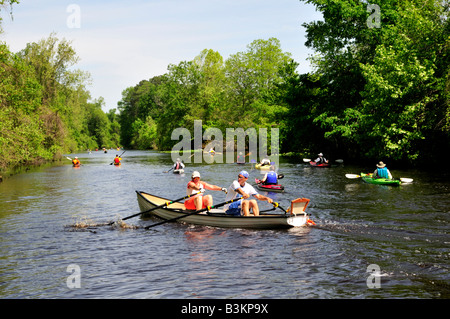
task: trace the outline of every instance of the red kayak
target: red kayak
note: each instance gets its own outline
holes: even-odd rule
[[[260,180],[259,179],[255,179],[255,182],[258,189],[260,190],[272,192],[284,192],[284,186],[280,185],[281,184],[268,185],[262,184]]]
[[[310,161],[310,165],[313,167],[329,167],[332,165],[329,163],[323,163],[319,164],[314,161]]]

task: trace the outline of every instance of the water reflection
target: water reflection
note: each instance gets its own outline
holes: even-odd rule
[[[155,218],[134,218],[126,221],[127,227],[97,227],[74,231],[65,226],[78,221],[103,223],[129,216],[139,211],[135,190],[141,190],[172,199],[183,197],[192,171],[200,170],[203,180],[227,188],[243,167],[250,172],[250,182],[263,174],[248,164],[243,166],[232,164],[189,164],[184,175],[165,173],[172,165],[170,154],[142,151],[128,151],[123,155],[121,167],[110,165],[115,153],[76,154],[84,165],[75,170],[69,163],[33,169],[27,173],[13,176],[0,183],[0,242],[1,274],[3,285],[0,295],[4,298],[315,298],[444,298],[449,296],[448,277],[449,266],[448,239],[450,184],[448,176],[417,172],[392,172],[399,176],[414,177],[414,183],[396,188],[384,188],[345,178],[346,173],[361,172],[361,167],[339,166],[325,169],[311,168],[291,159],[282,159],[278,172],[285,176],[281,181],[286,193],[267,193],[284,208],[289,207],[290,200],[301,197],[312,199],[307,209],[318,226],[283,230],[261,230],[227,229],[197,226],[180,223],[169,223],[147,230],[142,228],[159,220]],[[375,291],[366,288],[367,266],[374,263],[382,269],[382,289]],[[66,286],[67,268],[72,263],[81,267],[82,285],[80,289],[70,289]],[[219,192],[211,192],[215,203],[223,202],[225,195]],[[259,201],[261,209],[271,209],[271,205]]]

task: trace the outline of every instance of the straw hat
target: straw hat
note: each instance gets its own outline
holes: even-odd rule
[[[387,165],[385,164],[384,164],[381,160],[376,166],[379,168],[383,168]]]

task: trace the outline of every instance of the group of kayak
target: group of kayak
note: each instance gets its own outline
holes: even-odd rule
[[[123,153],[119,155],[117,153],[112,163],[111,161],[110,165],[120,166],[121,164],[121,160],[122,160],[121,156],[126,152],[124,151]],[[75,167],[79,167],[82,165],[81,162],[77,156],[72,159],[66,156],[66,158],[72,161],[72,166]]]

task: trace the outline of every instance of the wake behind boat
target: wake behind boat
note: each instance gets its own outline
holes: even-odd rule
[[[274,214],[260,213],[260,216],[240,216],[228,215],[221,209],[212,209],[208,211],[197,214],[191,214],[195,211],[186,210],[183,203],[175,202],[157,209],[153,210],[149,214],[156,216],[165,220],[176,218],[185,215],[187,216],[177,220],[189,223],[216,227],[239,228],[266,229],[288,228],[304,226],[309,220],[308,214],[304,211],[310,200],[305,198],[299,198],[291,202],[290,214]],[[142,213],[151,209],[171,202],[170,200],[164,198],[140,191],[136,191],[139,206]]]

